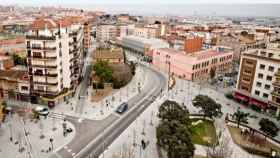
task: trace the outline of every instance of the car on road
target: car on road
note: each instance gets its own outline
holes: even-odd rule
[[[38,106],[34,108],[34,111],[40,115],[45,116],[47,116],[49,113],[49,109],[46,107],[42,106]]]
[[[128,107],[128,103],[124,102],[126,103],[122,103],[117,109],[116,112],[120,114],[125,113],[123,112],[127,111]]]

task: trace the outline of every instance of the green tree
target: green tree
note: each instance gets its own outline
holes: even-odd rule
[[[238,129],[241,123],[249,124],[248,123],[248,117],[251,115],[248,113],[246,113],[240,110],[240,106],[235,113],[233,115],[234,120],[237,121]]]
[[[221,108],[221,104],[217,103],[211,98],[205,95],[197,95],[193,100],[192,102],[194,106],[201,109],[200,111],[205,115],[203,116],[208,116],[210,118],[216,117],[220,117],[222,115]]]
[[[167,100],[160,106],[159,111],[159,117],[161,120],[169,122],[170,121],[174,120],[179,121],[179,122],[187,125],[189,122],[189,111],[183,106],[181,106],[177,103],[176,102]]]
[[[260,129],[260,130],[268,135],[272,136],[273,137],[277,136],[278,129],[275,123],[272,121],[266,118],[262,118],[259,123]]]
[[[27,61],[25,57],[20,57],[19,55],[15,54],[13,54],[13,60],[15,65],[25,65],[26,66],[27,65]]]
[[[93,69],[98,77],[100,78],[101,82],[112,82],[112,77],[113,71],[111,67],[109,66],[108,62],[102,61],[100,61],[96,63],[93,67]]]
[[[157,133],[157,140],[158,145],[167,151],[168,157],[169,158],[189,158],[193,157],[195,148],[194,145],[191,140],[191,136],[187,126],[186,126],[175,120],[171,120],[173,121],[167,121],[161,122],[156,131]]]

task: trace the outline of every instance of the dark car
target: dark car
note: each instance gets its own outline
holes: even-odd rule
[[[117,108],[116,112],[120,114],[124,113],[128,108],[128,104],[127,103],[123,103]]]

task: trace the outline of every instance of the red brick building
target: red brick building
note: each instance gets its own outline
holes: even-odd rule
[[[185,40],[184,51],[187,53],[191,53],[196,52],[201,50],[203,45],[203,38],[199,37],[193,37],[195,38],[190,38]]]

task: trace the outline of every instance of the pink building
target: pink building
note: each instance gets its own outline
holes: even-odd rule
[[[211,69],[215,70],[215,73],[221,73],[230,71],[233,57],[233,52],[222,48],[219,47],[211,49],[197,52],[193,53],[187,54],[183,51],[179,51],[172,49],[167,48],[157,49],[153,50],[153,65],[163,71],[167,72],[169,68],[170,63],[170,72],[175,75],[184,78],[188,80],[195,80],[206,79],[210,77],[210,71]]]

